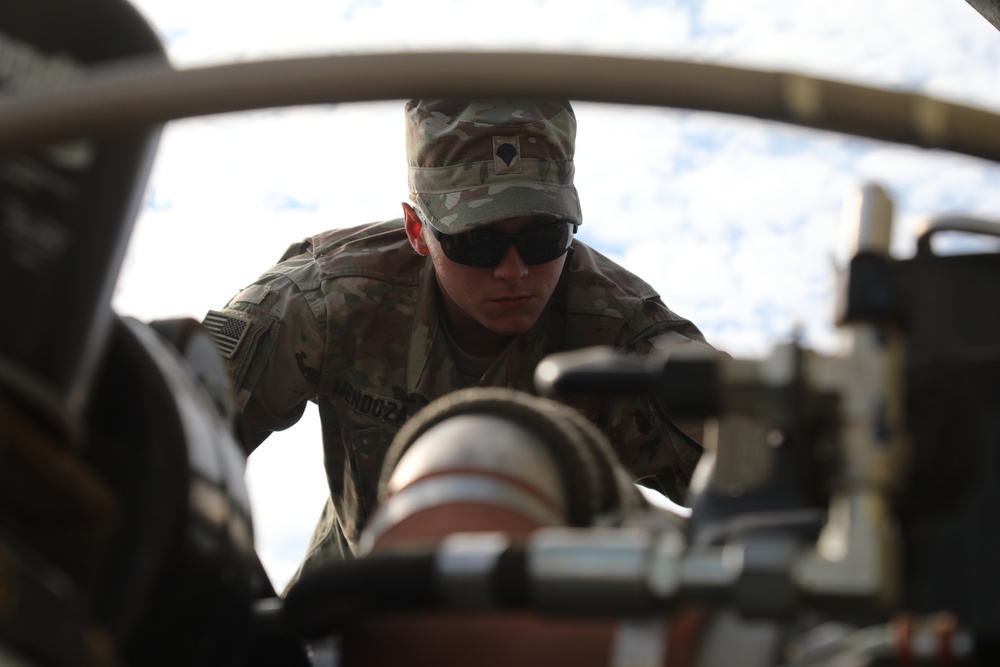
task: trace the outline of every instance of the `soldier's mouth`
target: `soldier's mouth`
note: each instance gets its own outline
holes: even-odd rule
[[[498,297],[490,300],[494,303],[507,306],[523,305],[529,303],[532,299],[532,295],[512,295],[508,296]]]

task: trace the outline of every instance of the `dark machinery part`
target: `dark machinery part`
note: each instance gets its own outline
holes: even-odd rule
[[[109,664],[120,658],[131,664],[251,664],[268,650],[289,651],[279,632],[258,635],[251,609],[255,599],[275,596],[254,552],[249,502],[244,481],[244,454],[233,433],[233,415],[220,410],[210,390],[227,376],[217,356],[202,357],[196,350],[212,342],[195,321],[161,322],[154,328],[132,320],[115,319],[105,361],[97,377],[90,407],[84,416],[87,438],[73,457],[57,458],[61,470],[85,474],[113,500],[113,527],[96,568],[73,568],[90,549],[92,533],[72,529],[34,499],[54,493],[46,487],[32,491],[5,482],[2,497],[6,502],[38,510],[13,524],[14,532],[0,536],[0,581],[21,581],[6,593],[0,636],[11,649],[44,665]],[[76,640],[89,660],[65,654],[73,645],[70,622],[51,622],[61,618],[77,618]],[[37,474],[20,459],[5,458],[5,473]],[[38,530],[17,530],[23,526],[46,527],[63,538],[56,543]],[[11,429],[4,428],[5,444],[11,448]],[[51,654],[54,647],[62,647],[63,654]],[[171,336],[174,346],[157,331]]]
[[[228,377],[208,334],[194,321],[157,322],[153,327],[114,315],[110,299],[141,198],[161,127],[144,126],[3,153],[0,159],[0,292],[11,318],[0,335],[0,662],[23,661],[32,665],[157,665],[300,664],[305,656],[278,623],[252,611],[253,600],[275,596],[254,551],[249,502],[244,480],[245,455],[236,437]],[[169,69],[160,41],[139,14],[125,0],[41,1],[0,3],[0,92],[9,95],[74,80],[97,65],[139,58],[149,67]]]
[[[974,8],[987,20],[996,28],[1000,31],[1000,3],[996,0],[967,0],[969,5]]]
[[[31,401],[26,408],[38,411],[47,424],[75,437],[90,387],[108,343],[113,316],[110,300],[161,130],[159,126],[148,126],[55,144],[48,144],[0,156],[0,212],[3,222],[0,250],[0,294],[10,313],[17,313],[18,326],[5,326],[0,333],[0,389],[16,384],[20,400]],[[9,94],[78,78],[89,67],[130,58],[141,58],[152,65],[168,67],[162,46],[150,27],[126,1],[74,2],[43,0],[32,3],[8,2],[0,4],[0,78],[0,91]]]

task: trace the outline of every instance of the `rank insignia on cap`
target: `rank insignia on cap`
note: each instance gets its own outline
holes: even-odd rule
[[[232,314],[224,314],[218,311],[209,311],[203,322],[203,324],[209,332],[216,346],[226,359],[231,358],[251,326],[249,320]]]
[[[516,174],[521,173],[521,159],[519,137],[515,136],[493,136],[493,142],[495,174]]]

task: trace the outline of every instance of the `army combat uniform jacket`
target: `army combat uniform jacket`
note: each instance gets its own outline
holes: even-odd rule
[[[326,232],[293,246],[277,265],[240,293],[223,310],[210,312],[205,322],[227,360],[242,413],[247,445],[252,449],[271,433],[297,422],[309,400],[319,405],[330,497],[307,553],[306,566],[355,550],[362,527],[374,511],[380,465],[393,437],[408,418],[433,399],[477,382],[461,372],[440,315],[438,291],[431,261],[413,252],[400,219],[388,222]],[[705,341],[696,327],[669,310],[650,286],[579,241],[574,241],[557,288],[542,317],[530,331],[517,336],[477,381],[479,385],[508,387],[532,393],[535,366],[550,353],[602,344],[646,355],[656,347]],[[639,397],[583,410],[609,437],[623,464],[638,478],[652,478],[671,497],[680,502],[702,447],[676,427],[654,400]]]

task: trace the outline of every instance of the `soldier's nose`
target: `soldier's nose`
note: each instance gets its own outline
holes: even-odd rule
[[[494,269],[494,276],[498,278],[512,283],[521,280],[528,272],[528,267],[524,262],[516,248],[512,245],[501,260]]]

